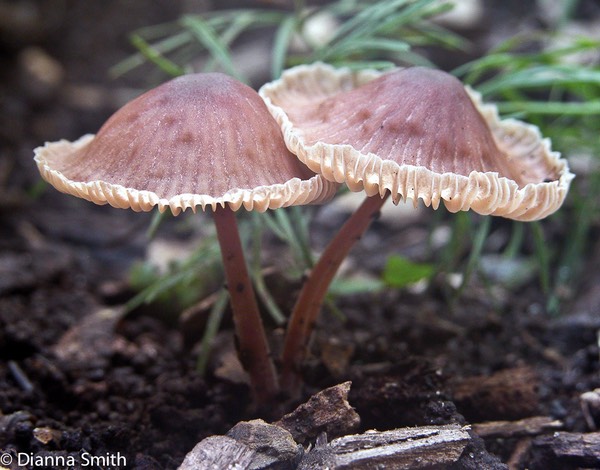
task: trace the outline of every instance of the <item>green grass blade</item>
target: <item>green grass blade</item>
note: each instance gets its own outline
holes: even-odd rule
[[[154,238],[158,229],[163,221],[167,215],[167,211],[163,212],[156,210],[153,215],[149,228],[147,230],[147,235],[148,239]]]
[[[546,242],[542,226],[540,222],[532,222],[530,226],[534,241],[534,246],[536,257],[538,261],[540,284],[545,295],[550,295],[550,254],[548,246]]]
[[[209,52],[223,68],[225,72],[241,81],[245,81],[244,77],[237,71],[227,47],[219,38],[209,24],[200,17],[184,16],[182,19],[182,25],[190,31],[194,36]]]
[[[285,234],[285,239],[292,250],[293,256],[297,263],[301,271],[311,266],[312,256],[309,250],[307,253],[307,247],[304,246],[298,233],[291,221],[288,210],[280,209],[273,212],[276,222]]]
[[[168,22],[142,27],[133,32],[144,38],[146,41],[151,42],[157,41],[163,38],[167,38],[171,36],[180,30],[180,26],[177,20]]]
[[[429,6],[436,0],[421,0],[410,2],[405,8],[394,14],[390,14],[382,16],[380,24],[375,25],[375,31],[394,29],[398,31],[401,26],[409,26],[414,28],[418,28],[420,22],[424,19],[449,10],[448,4],[444,4],[431,7]]]
[[[275,35],[272,51],[271,75],[273,79],[278,79],[286,65],[287,50],[292,37],[297,28],[297,20],[295,16],[287,16],[281,23]]]
[[[309,216],[302,206],[293,206],[289,208],[289,217],[294,229],[298,242],[299,247],[305,264],[304,268],[311,268],[314,264],[314,259],[310,244]]]
[[[560,116],[572,115],[576,116],[591,115],[596,115],[600,116],[600,99],[587,102],[551,102],[531,101],[516,101],[496,102],[499,110],[502,114],[513,114],[517,113],[530,114],[562,115]]]
[[[281,326],[286,323],[286,318],[268,289],[263,276],[261,270],[252,270],[252,278],[253,284],[258,296],[264,305],[269,315],[275,323],[276,325]]]
[[[484,246],[486,240],[490,230],[492,217],[486,216],[481,218],[481,222],[475,233],[471,250],[463,274],[463,278],[460,286],[456,293],[456,297],[460,297],[465,288],[468,284],[480,261]]]
[[[330,57],[341,56],[346,56],[357,53],[364,54],[370,51],[379,52],[390,52],[395,53],[408,51],[411,46],[404,41],[392,39],[374,37],[372,38],[360,38],[353,40],[344,42],[335,47],[324,47],[318,51],[317,55],[320,59],[325,60]]]
[[[396,59],[410,63],[421,64],[423,59],[408,55],[410,45],[439,43],[451,47],[464,47],[464,41],[458,36],[442,28],[426,22],[425,18],[449,9],[447,4],[432,6],[433,0],[408,1],[400,1],[392,2],[381,2],[365,9],[345,22],[329,44],[317,51],[315,55],[318,60],[328,60],[338,63],[343,60],[348,61],[354,54],[364,61],[370,54],[375,55],[392,54]]]
[[[189,278],[190,273],[187,269],[178,273],[162,276],[155,281],[136,295],[125,304],[125,311],[128,312],[133,310],[145,304],[150,304],[163,294],[174,288],[175,286],[184,282]]]
[[[201,376],[205,374],[214,340],[217,334],[222,321],[223,316],[229,301],[229,295],[227,289],[222,289],[211,309],[201,342],[200,350],[196,365],[196,369]]]
[[[400,19],[404,17],[404,10],[400,13],[393,14],[397,9],[411,3],[404,0],[400,0],[387,3],[382,6],[379,2],[371,7],[364,10],[362,12],[346,21],[339,29],[330,42],[329,47],[336,49],[343,46],[346,43],[354,41],[361,37],[370,37],[376,34],[381,29],[385,29],[386,25],[393,24],[393,30],[398,31],[404,22]],[[384,21],[390,17],[398,21]],[[420,0],[429,2],[432,0]]]
[[[220,269],[219,261],[220,251],[215,235],[205,237],[200,245],[191,256],[184,261],[176,264],[170,268],[169,272],[162,274],[153,273],[149,282],[144,281],[138,294],[136,295],[126,303],[126,311],[130,311],[144,304],[152,303],[163,295],[169,293],[173,293],[183,286],[190,285],[202,278],[206,278],[207,274],[215,272],[215,269]],[[138,281],[132,280],[134,286],[141,283]]]
[[[468,51],[471,47],[470,43],[462,37],[448,30],[428,21],[423,21],[416,29],[416,33],[407,37],[407,40],[410,41],[413,46],[421,45],[425,46],[432,45],[443,45],[444,47],[456,50]]]
[[[368,21],[373,14],[373,9],[377,8],[379,4],[377,4],[349,16],[350,11],[338,11],[335,13],[348,15],[351,19],[346,20],[335,32],[332,37],[330,43],[332,45],[340,40],[357,28],[363,23]],[[405,3],[408,1],[406,0],[396,3]]]
[[[441,270],[447,272],[452,272],[456,270],[463,252],[470,241],[470,234],[472,230],[470,216],[467,212],[459,211],[452,218],[452,227],[450,240],[444,248],[441,254]]]
[[[132,43],[140,52],[145,58],[157,66],[161,70],[173,77],[183,75],[185,70],[165,57],[162,53],[154,48],[140,36],[134,33],[131,38]]]
[[[229,47],[236,38],[256,22],[255,15],[250,11],[241,11],[239,15],[233,17],[232,23],[223,25],[223,30],[219,35],[219,39],[224,47]],[[206,64],[205,70],[210,71],[214,70],[215,67],[218,62],[217,58],[213,56]]]
[[[578,66],[538,66],[507,74],[500,75],[481,84],[477,88],[482,94],[487,95],[520,88],[551,88],[560,85],[566,86],[571,85],[577,86],[585,83],[600,86],[600,70],[589,69]]]
[[[259,215],[264,223],[269,229],[271,231],[282,241],[286,241],[287,237],[286,233],[278,224],[274,219],[272,213],[274,211],[268,211]]]
[[[187,32],[182,32],[157,42],[152,45],[153,49],[162,56],[188,43],[192,36]],[[146,56],[140,52],[132,55],[110,68],[109,73],[112,77],[119,77],[144,64],[148,60]],[[143,37],[140,33],[138,37]]]
[[[337,67],[345,67],[354,70],[358,71],[366,69],[385,70],[394,68],[396,65],[393,61],[373,60],[372,61],[366,60],[332,60],[331,62]]]
[[[504,248],[503,256],[510,259],[516,257],[521,249],[523,243],[524,235],[524,225],[522,222],[514,221],[512,223],[512,230],[510,238],[508,243],[505,249]]]
[[[420,54],[415,52],[409,51],[404,52],[396,54],[396,59],[403,63],[408,64],[428,67],[432,68],[436,68],[436,65]]]
[[[266,307],[267,311],[273,320],[278,325],[284,325],[286,318],[270,293],[265,282],[261,265],[262,242],[263,230],[264,226],[262,222],[262,217],[257,213],[251,213],[252,231],[252,259],[250,265],[250,273],[256,293]]]

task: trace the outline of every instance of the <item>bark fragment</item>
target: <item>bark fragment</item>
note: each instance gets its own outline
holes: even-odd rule
[[[531,465],[531,469],[538,469],[559,468],[563,469],[572,468],[600,468],[600,432],[584,433],[556,432],[551,435],[544,436],[540,436],[534,439],[532,445],[532,453],[535,464]]]
[[[542,416],[538,416],[515,421],[494,421],[481,423],[472,425],[473,431],[481,437],[486,438],[509,438],[529,436],[535,436],[562,428],[563,423],[550,417]]]
[[[323,431],[330,437],[342,436],[356,431],[360,423],[360,417],[349,403],[348,398],[351,382],[346,382],[321,391],[316,394],[303,404],[274,424],[280,426],[289,431],[298,443],[305,444],[315,440]]]
[[[389,431],[371,431],[358,435],[350,435],[335,439],[327,445],[328,451],[321,446],[317,446],[303,461],[299,468],[305,470],[320,468],[364,470],[377,468],[413,469],[438,467],[442,468],[457,461],[471,438],[465,428],[458,425],[445,425],[443,426],[428,426],[398,429]],[[319,463],[317,457],[322,458]]]
[[[216,469],[247,470],[256,452],[244,444],[226,436],[210,436],[198,443],[186,456],[178,470],[212,470]]]
[[[256,453],[249,468],[253,470],[268,469],[290,470],[296,468],[304,452],[302,447],[295,442],[291,434],[283,428],[275,425],[269,424],[262,420],[257,419],[252,421],[240,422],[227,432],[227,436],[232,438],[246,445],[255,451]]]

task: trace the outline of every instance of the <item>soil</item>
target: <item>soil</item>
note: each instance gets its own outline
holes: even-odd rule
[[[183,11],[200,11],[203,2],[133,1],[80,2],[65,0],[41,0],[37,2],[0,2],[3,18],[0,27],[0,153],[0,449],[13,455],[79,455],[83,449],[93,455],[122,454],[128,465],[110,468],[176,469],[196,443],[208,436],[225,433],[238,422],[258,417],[274,422],[298,403],[290,403],[272,413],[255,411],[247,389],[230,358],[233,333],[230,317],[225,318],[206,376],[197,373],[197,345],[207,311],[200,308],[195,322],[182,322],[174,312],[158,302],[125,314],[122,305],[136,293],[128,282],[131,267],[147,255],[150,243],[145,234],[153,216],[91,205],[41,185],[32,158],[32,149],[46,141],[75,138],[93,131],[119,106],[154,80],[150,67],[114,80],[106,71],[133,51],[126,38],[133,29],[177,18]],[[306,383],[301,402],[322,389],[349,380],[353,383],[348,399],[362,419],[359,431],[455,423],[475,425],[492,421],[513,421],[541,415],[561,422],[557,430],[590,434],[600,422],[600,406],[582,400],[582,394],[600,388],[599,362],[600,248],[596,221],[578,286],[563,293],[560,315],[550,315],[537,275],[527,277],[517,285],[489,285],[482,276],[472,276],[461,297],[448,295],[448,276],[441,274],[424,290],[399,289],[337,297],[335,303],[343,318],[326,309],[319,326],[304,373]],[[416,211],[404,223],[377,221],[353,253],[346,273],[374,276],[380,272],[388,254],[400,254],[418,260],[425,256],[433,210]],[[517,436],[489,437],[475,447],[486,456],[478,468],[505,468],[502,463],[513,462],[512,468],[575,468],[596,466],[600,456],[577,460],[537,451],[534,440]],[[159,229],[158,238],[175,247],[206,232],[207,218],[190,214],[166,221]],[[315,248],[321,248],[348,213],[315,209],[311,231]],[[493,221],[485,253],[489,263],[508,241],[511,223],[498,219]],[[547,219],[543,225],[549,244],[560,248],[565,242],[567,216]],[[273,282],[278,302],[285,308],[297,287],[281,275]],[[274,267],[285,247],[267,237],[265,263]],[[518,2],[504,2],[514,15],[503,14],[505,29],[520,16]],[[281,338],[281,328],[266,320],[275,350]],[[435,221],[439,235],[445,234],[453,219],[444,216]],[[470,31],[473,36],[490,41],[491,31]],[[536,23],[538,17],[524,15],[519,24]],[[531,242],[526,240],[522,255],[531,255]],[[470,468],[463,459],[452,468]],[[46,67],[41,75],[32,64]]]

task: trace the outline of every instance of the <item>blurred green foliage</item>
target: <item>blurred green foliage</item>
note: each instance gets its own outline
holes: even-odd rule
[[[435,268],[432,264],[424,263],[416,263],[404,257],[397,255],[393,255],[388,258],[382,276],[384,282],[391,287],[402,288],[414,283],[431,278],[435,272]]]
[[[295,1],[292,9],[236,9],[212,11],[202,15],[186,15],[174,22],[144,28],[132,33],[132,42],[139,52],[113,67],[113,75],[123,74],[150,61],[170,77],[193,71],[191,63],[206,56],[202,71],[219,69],[243,81],[248,81],[237,68],[231,52],[236,40],[245,34],[258,30],[268,30],[273,36],[270,64],[272,78],[278,78],[284,68],[303,63],[309,63],[320,60],[339,66],[345,65],[354,68],[390,68],[399,63],[435,66],[426,57],[413,51],[414,46],[442,46],[452,48],[466,47],[466,43],[460,37],[433,22],[429,19],[451,8],[450,4],[432,0],[403,0],[371,1],[339,0],[317,7],[306,7],[303,1]],[[315,40],[305,26],[319,16],[325,22],[329,17],[338,24],[326,39]],[[294,41],[303,47],[291,47]]]
[[[503,115],[525,120],[538,126],[544,136],[551,139],[553,148],[572,160],[588,162],[589,172],[579,175],[573,182],[566,207],[551,217],[566,229],[559,240],[549,240],[543,228],[548,222],[542,221],[525,225],[532,239],[537,260],[540,284],[547,297],[547,307],[550,312],[558,313],[561,299],[571,293],[585,263],[585,255],[592,237],[592,228],[600,219],[600,63],[600,40],[582,36],[567,36],[559,27],[556,31],[532,32],[516,36],[499,45],[483,57],[457,68],[454,73],[481,93],[486,100],[495,102]],[[518,245],[524,241],[523,230],[519,229],[510,244],[512,254],[516,253]]]

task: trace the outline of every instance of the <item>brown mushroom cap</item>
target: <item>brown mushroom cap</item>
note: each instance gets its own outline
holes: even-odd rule
[[[147,212],[157,205],[162,213],[169,206],[175,215],[184,209],[228,204],[235,211],[243,205],[248,210],[262,211],[290,205],[320,202],[334,195],[336,186],[311,171],[285,148],[280,129],[256,91],[228,76],[214,73],[186,75],[172,80],[143,94],[120,109],[104,124],[96,136],[87,135],[74,142],[62,141],[47,144],[35,150],[35,159],[42,176],[59,190],[98,203]]]
[[[281,79],[263,86],[259,92],[282,128],[288,148],[314,171],[333,181],[344,182],[354,191],[365,190],[369,196],[390,192],[395,204],[402,198],[420,199],[437,209],[441,200],[451,212],[472,209],[479,213],[497,215],[519,220],[533,220],[542,218],[557,210],[565,199],[572,177],[565,160],[556,152],[551,151],[549,139],[542,139],[537,127],[512,119],[500,120],[495,106],[482,103],[479,95],[445,72],[418,67],[397,69],[387,73],[371,71],[355,72],[318,63],[308,66],[300,66],[285,72]]]

